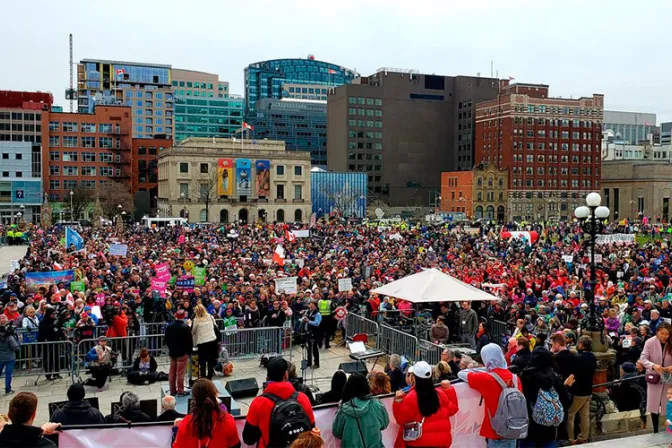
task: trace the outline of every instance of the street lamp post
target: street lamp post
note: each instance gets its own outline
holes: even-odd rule
[[[595,249],[596,237],[598,233],[599,220],[608,218],[609,214],[609,209],[604,206],[600,206],[601,198],[598,193],[592,192],[587,195],[586,200],[587,206],[581,206],[577,208],[574,213],[576,217],[584,223],[584,231],[588,232],[589,238],[588,244],[590,249],[590,275],[589,286],[585,291],[585,296],[588,301],[589,307],[589,314],[585,316],[581,324],[581,328],[590,331],[602,331],[604,324],[602,318],[596,314],[595,305],[595,291],[596,279],[595,256]]]
[[[25,205],[21,204],[19,208],[20,208],[20,216],[23,216],[24,222],[25,220]]]
[[[71,220],[74,221],[75,221],[73,204],[73,200],[74,192],[71,190],[69,194],[70,194],[70,203],[71,209],[70,207],[71,215]]]

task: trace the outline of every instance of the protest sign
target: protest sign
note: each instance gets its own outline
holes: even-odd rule
[[[109,255],[114,256],[127,256],[128,246],[124,244],[111,244],[109,250]]]
[[[170,268],[168,264],[164,262],[155,266],[154,269],[156,274],[156,278],[158,279],[165,280],[171,277],[170,272]]]
[[[635,243],[635,234],[604,234],[602,235],[597,235],[595,240],[596,244],[624,243]]]
[[[175,289],[188,292],[193,292],[195,284],[195,280],[194,276],[188,275],[184,275],[186,276],[181,276],[177,278],[175,285]]]
[[[275,279],[276,292],[280,293],[293,294],[297,292],[297,277],[287,277]]]
[[[63,283],[67,285],[74,280],[74,271],[70,270],[66,271],[58,271],[36,272],[29,272],[25,274],[26,286],[29,291],[34,292],[38,290],[40,286],[47,286],[53,284]]]
[[[193,275],[194,275],[195,283],[196,286],[200,286],[204,285],[205,282],[206,270],[204,267],[194,267],[192,271]]]
[[[20,269],[19,260],[10,260],[9,269],[9,273],[13,273],[15,271]]]
[[[291,233],[297,238],[308,238],[309,236],[310,231],[308,230],[292,230]]]
[[[156,278],[152,278],[151,280],[150,278],[150,288],[153,290],[157,290],[159,293],[164,294],[166,290],[167,285],[167,281],[165,280],[160,280]]]
[[[77,291],[81,292],[85,292],[86,291],[85,287],[85,283],[82,281],[72,281],[70,284],[70,291],[73,292]]]
[[[352,290],[353,289],[352,282],[351,278],[340,278],[342,279],[338,279],[338,284],[339,292],[347,292]]]
[[[568,264],[573,262],[573,255],[562,255],[562,258],[564,262],[568,263]]]

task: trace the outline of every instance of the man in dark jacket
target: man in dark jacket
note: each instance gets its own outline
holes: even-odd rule
[[[68,402],[60,409],[54,412],[51,420],[56,423],[60,423],[64,425],[76,425],[99,424],[105,424],[105,419],[102,413],[91,405],[88,401],[84,400],[85,396],[85,390],[82,384],[78,383],[74,383],[69,388],[67,392]]]
[[[577,347],[578,355],[575,359],[574,366],[574,375],[575,381],[571,389],[573,396],[573,400],[568,412],[568,434],[570,442],[575,443],[581,443],[586,442],[589,436],[590,428],[590,405],[592,393],[592,379],[597,366],[596,358],[592,351],[592,340],[590,336],[583,336],[578,339]],[[580,417],[581,429],[580,433],[575,438],[574,429],[574,425],[575,417],[578,412]]]
[[[280,309],[280,303],[277,299],[273,302],[272,309],[267,313],[266,322],[266,326],[271,327],[282,327],[284,323],[286,316],[284,311]]]
[[[150,417],[141,410],[140,405],[140,400],[137,394],[128,391],[122,393],[120,397],[121,406],[116,411],[106,416],[105,419],[107,423],[144,423],[152,421]]]
[[[566,341],[563,334],[558,333],[551,336],[551,351],[554,355],[554,359],[557,366],[557,371],[563,382],[574,372],[574,364],[576,357],[576,355],[568,350],[566,346]]]
[[[176,401],[174,397],[170,395],[167,395],[162,398],[161,403],[163,412],[157,417],[157,422],[173,421],[178,418],[183,418],[185,415],[180,413],[175,410],[176,406]]]
[[[38,400],[36,394],[29,392],[21,392],[14,397],[9,404],[8,415],[13,424],[0,424],[0,447],[7,448],[56,448],[56,444],[44,437],[44,435],[50,435],[55,433],[60,424],[50,423],[46,423],[41,428],[32,426],[36,416]]]
[[[170,394],[181,396],[187,395],[184,390],[184,383],[187,361],[193,350],[193,342],[191,330],[184,320],[187,316],[185,310],[178,310],[175,315],[175,320],[167,327],[165,335],[165,345],[168,347],[170,360],[169,381]]]
[[[520,374],[528,365],[531,354],[530,349],[529,350],[530,344],[527,338],[521,336],[517,340],[517,349],[515,358],[511,364],[517,368],[516,373]]]

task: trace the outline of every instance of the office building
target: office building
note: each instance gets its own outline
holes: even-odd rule
[[[631,145],[637,145],[646,142],[653,144],[660,144],[660,130],[656,125],[656,114],[650,113],[615,111],[611,111],[605,110],[602,128],[605,131],[609,130],[613,132],[615,141]]]
[[[157,136],[173,138],[174,125],[173,121],[174,101],[170,65],[152,64],[118,61],[83,59],[77,67],[78,85],[78,112],[93,114],[97,105],[124,105],[132,108],[132,138],[153,138]]]
[[[43,200],[42,185],[41,158],[33,156],[40,154],[33,151],[34,143],[27,141],[0,141],[0,223],[5,224],[18,223],[22,221],[40,223],[40,208]]]
[[[370,200],[383,201],[392,206],[428,206],[440,192],[441,172],[465,170],[473,168],[474,108],[476,103],[496,97],[498,90],[497,80],[488,78],[459,76],[455,77],[421,74],[414,70],[380,68],[374,75],[357,79],[352,83],[337,88],[328,97],[328,129],[327,158],[329,170],[363,172],[367,174]]]
[[[602,192],[603,202],[610,210],[610,218],[614,220],[621,220],[627,218],[633,220],[641,219],[642,216],[648,216],[653,222],[670,221],[670,199],[672,195],[672,164],[668,163],[652,162],[643,160],[637,161],[607,161],[602,163]]]
[[[242,128],[244,101],[239,95],[230,95],[228,82],[219,80],[218,75],[203,72],[177,69],[172,69],[172,83],[175,100],[175,141],[179,142],[189,137],[206,137],[227,138],[233,136]]]
[[[664,122],[666,123],[661,123],[660,128],[660,132],[661,139],[660,143],[663,145],[668,145],[672,144],[672,122]]]
[[[366,218],[367,206],[367,177],[365,173],[343,172],[330,172],[314,167],[311,171],[311,189],[312,211],[318,219],[323,216],[338,216],[348,218]]]
[[[494,221],[498,223],[507,223],[508,189],[508,172],[504,169],[499,169],[491,162],[476,166],[470,171],[442,172],[441,179],[440,211],[448,213],[463,213],[467,219]]]
[[[555,98],[549,97],[549,86],[541,84],[511,84],[507,81],[500,81],[501,93],[494,99],[479,103],[476,107],[476,134],[475,157],[477,163],[493,163],[496,167],[509,171],[508,198],[510,217],[514,221],[539,219],[549,216],[556,216],[563,220],[570,219],[575,208],[583,203],[587,193],[600,190],[600,177],[602,126],[604,97],[600,94],[576,99]]]
[[[69,208],[67,202],[71,192],[79,186],[93,191],[105,189],[111,182],[120,182],[131,191],[134,179],[132,141],[131,135],[132,117],[131,108],[127,106],[113,106],[97,105],[92,113],[44,113],[43,118],[43,128],[47,130],[48,137],[45,141],[42,172],[44,187],[51,203],[61,203],[54,206],[54,212],[58,212],[60,208]]]
[[[324,100],[330,88],[349,83],[358,76],[356,72],[338,65],[327,62],[315,60],[312,55],[305,59],[280,59],[264,61],[251,64],[244,69],[245,85],[245,116],[254,117],[256,112],[256,101],[265,98],[272,98],[279,99],[284,98]]]
[[[287,98],[281,100],[277,99],[266,98],[257,101],[255,114],[247,119],[254,128],[252,134],[255,139],[280,140],[285,142],[287,151],[306,151],[310,153],[312,165],[326,168],[327,164],[327,102],[322,100],[303,100]]]
[[[236,222],[241,223],[264,222],[304,222],[309,219],[311,211],[310,188],[310,155],[304,152],[286,151],[284,142],[267,140],[261,140],[256,142],[214,138],[188,138],[180,143],[159,153],[158,164],[158,176],[159,214],[169,216],[187,216],[191,222]]]
[[[162,138],[156,138],[152,139],[132,139],[132,167],[131,190],[134,199],[135,207],[135,217],[139,220],[144,216],[152,216],[156,215],[158,204],[158,154],[174,145],[172,139]]]

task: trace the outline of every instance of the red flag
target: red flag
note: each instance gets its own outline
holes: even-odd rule
[[[277,264],[282,267],[284,264],[285,254],[284,250],[281,245],[277,245],[272,257],[273,262]]]
[[[253,126],[246,122],[243,122],[242,124],[242,128],[245,129],[252,130],[254,129]]]
[[[336,70],[332,69],[328,69],[328,73],[331,74],[336,74],[337,72]]]
[[[115,71],[116,75],[118,75],[125,74],[125,70],[123,69],[116,69]]]
[[[288,242],[293,242],[296,240],[296,236],[291,232],[287,229],[285,229],[285,236]]]
[[[186,235],[182,234],[178,237],[178,244],[183,244],[185,241],[185,236]]]

